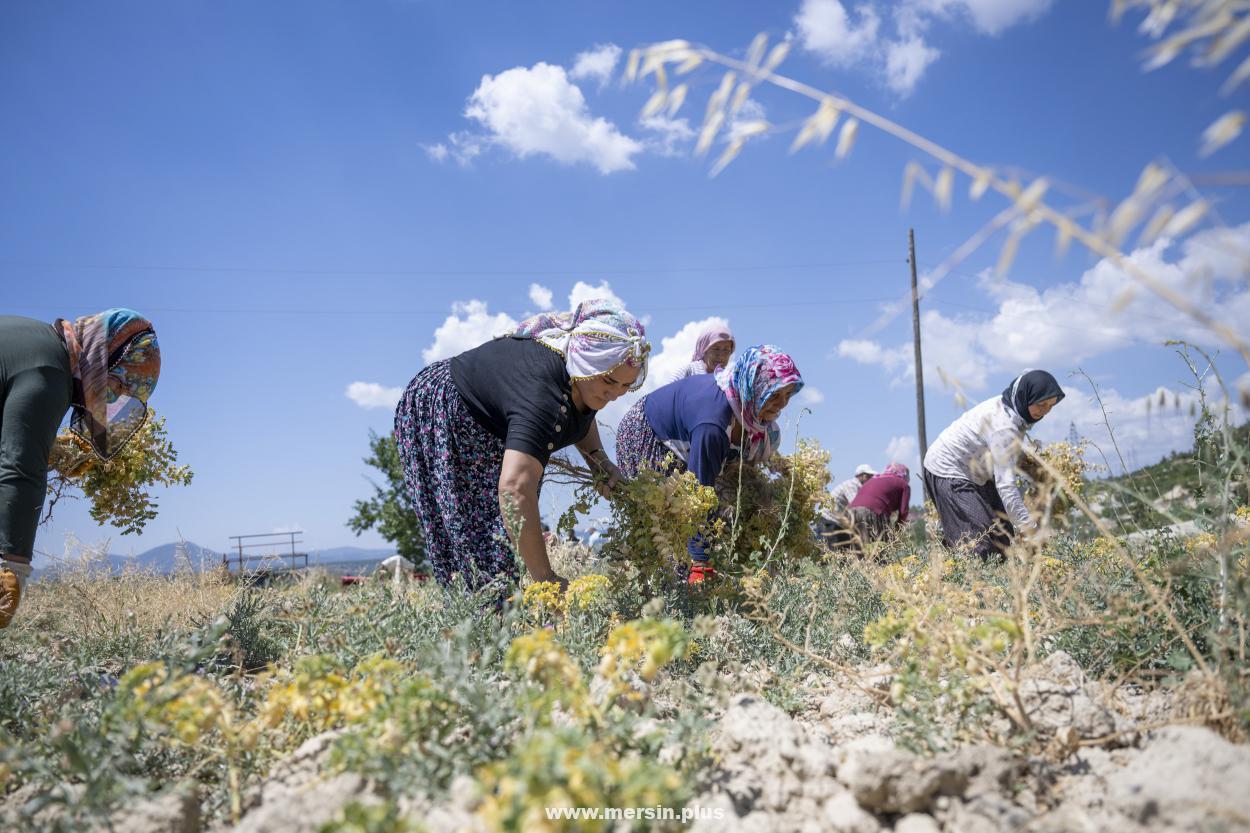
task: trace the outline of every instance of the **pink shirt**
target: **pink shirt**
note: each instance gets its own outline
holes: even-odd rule
[[[861,488],[849,505],[850,508],[859,507],[869,508],[878,515],[885,516],[898,511],[898,522],[907,522],[910,497],[910,485],[905,479],[892,474],[879,474],[869,479]]]

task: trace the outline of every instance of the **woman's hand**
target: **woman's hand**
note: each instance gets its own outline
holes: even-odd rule
[[[612,492],[619,483],[629,482],[619,468],[603,451],[599,450],[586,458],[595,477],[595,487],[599,494],[605,498],[610,498]]]

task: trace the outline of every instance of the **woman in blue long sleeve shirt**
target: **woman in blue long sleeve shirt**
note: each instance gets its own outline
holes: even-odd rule
[[[644,467],[672,473],[690,470],[702,485],[713,487],[733,447],[738,447],[747,462],[762,462],[775,454],[781,436],[775,420],[804,383],[790,356],[770,344],[749,348],[728,367],[718,373],[685,378],[655,390],[633,406],[620,423],[617,434],[617,456],[622,472],[631,479]],[[692,562],[689,582],[698,583],[715,575],[706,555],[703,537],[697,534],[687,545]]]

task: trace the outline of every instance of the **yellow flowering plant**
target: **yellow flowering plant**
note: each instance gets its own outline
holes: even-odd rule
[[[752,571],[769,562],[774,553],[781,552],[788,559],[817,557],[823,551],[811,531],[830,481],[828,470],[829,454],[814,441],[800,440],[793,455],[776,455],[766,466],[738,462],[728,465],[718,480],[716,489],[724,526],[713,547],[713,559],[718,570],[734,574]]]
[[[532,724],[549,724],[553,709],[562,708],[580,717],[588,716],[590,708],[586,687],[580,667],[556,641],[552,630],[539,629],[516,637],[508,648],[505,659],[505,665],[522,676],[530,685],[525,696],[532,716]]]
[[[294,736],[301,737],[339,726],[363,721],[391,695],[399,683],[409,672],[401,663],[380,654],[374,654],[364,659],[349,671],[334,657],[323,655],[304,656],[297,660],[293,669],[279,671],[273,675],[258,717],[262,724],[270,728],[285,726]]]
[[[1025,501],[1032,516],[1043,518],[1052,526],[1066,526],[1068,512],[1073,506],[1073,497],[1080,498],[1084,496],[1087,473],[1092,469],[1085,456],[1088,445],[1085,441],[1074,442],[1062,441],[1039,446],[1027,443],[1021,449],[1019,468],[1029,482],[1024,494]]]
[[[157,515],[158,503],[149,490],[155,486],[187,486],[194,476],[190,466],[177,464],[177,453],[166,432],[165,419],[150,410],[149,417],[119,453],[110,460],[102,461],[92,456],[84,440],[66,431],[57,437],[49,463],[51,470],[48,482],[49,503],[46,522],[56,502],[76,489],[90,500],[89,514],[99,524],[110,524],[127,534],[140,532]]]
[[[686,780],[676,769],[635,752],[616,749],[576,727],[543,728],[521,740],[511,756],[481,768],[476,777],[484,796],[476,815],[487,830],[525,833],[548,831],[659,830],[674,828],[643,816],[630,825],[618,821],[550,818],[547,808],[604,807],[635,808],[682,807],[689,798]]]

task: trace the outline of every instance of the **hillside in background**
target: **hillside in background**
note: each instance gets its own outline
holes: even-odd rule
[[[110,572],[119,573],[128,569],[161,573],[172,573],[178,568],[180,556],[185,558],[189,566],[196,570],[215,568],[221,564],[223,555],[222,551],[205,548],[192,541],[185,541],[185,555],[179,556],[179,542],[172,542],[160,545],[133,556],[128,555],[108,554],[103,560]],[[393,554],[395,550],[387,548],[374,549],[346,546],[309,551],[309,566],[343,565],[358,562],[377,562]],[[36,577],[78,564],[61,561],[55,562],[38,555],[35,560],[35,573]],[[275,547],[271,552],[280,556],[282,552],[282,547]]]
[[[1211,466],[1202,460],[1192,449],[1174,453],[1156,463],[1126,473],[1090,481],[1087,487],[1087,498],[1091,507],[1120,532],[1125,533],[1147,528],[1155,528],[1206,515],[1218,504],[1223,484],[1214,479]],[[1232,429],[1235,448],[1250,449],[1250,421]],[[1233,484],[1238,496],[1235,503],[1247,504],[1247,483]]]

